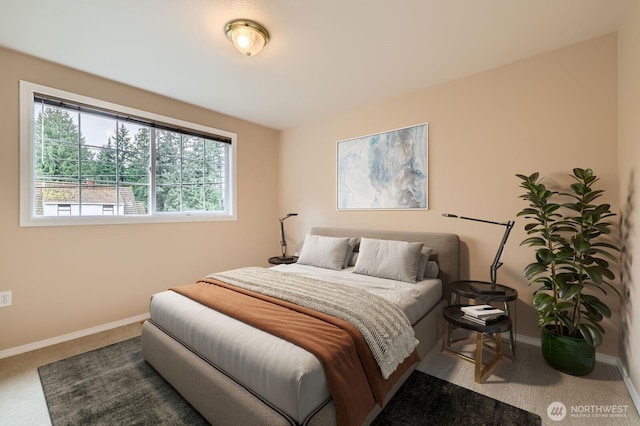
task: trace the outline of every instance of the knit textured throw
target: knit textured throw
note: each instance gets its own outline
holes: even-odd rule
[[[416,347],[418,343],[408,318],[397,306],[385,299],[360,289],[305,276],[257,267],[247,267],[208,275],[208,277],[261,294],[274,297],[348,321],[359,330],[369,347],[380,368],[383,377],[387,379]]]

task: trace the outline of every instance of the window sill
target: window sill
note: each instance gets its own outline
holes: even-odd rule
[[[53,216],[49,217],[33,217],[21,218],[20,223],[20,227],[41,227],[64,226],[105,225],[142,224],[165,223],[204,222],[229,221],[237,221],[236,215],[222,214],[218,215],[194,213],[186,213],[184,214],[160,214],[152,216],[145,215],[135,216],[137,215],[102,218],[101,216],[88,216],[80,217],[76,216],[68,217]]]

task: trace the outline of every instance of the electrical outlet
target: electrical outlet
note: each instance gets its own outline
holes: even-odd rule
[[[4,292],[0,292],[0,307],[4,307],[11,306],[12,304],[12,292],[10,291],[2,291]]]

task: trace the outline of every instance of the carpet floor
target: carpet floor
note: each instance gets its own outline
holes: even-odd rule
[[[98,425],[203,425],[208,424],[142,357],[140,349],[140,336],[131,339],[43,366],[38,369],[51,419],[53,425],[85,424]],[[374,425],[416,425],[420,424],[475,425],[538,425],[542,423],[539,416],[420,372],[416,370],[375,421]]]

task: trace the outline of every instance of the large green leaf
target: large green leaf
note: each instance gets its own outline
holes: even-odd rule
[[[558,315],[558,318],[569,331],[569,334],[573,335],[575,330],[572,320],[566,315]]]
[[[585,307],[594,309],[595,310],[603,315],[608,318],[611,317],[611,312],[610,308],[596,297],[591,295],[582,295],[581,302]]]
[[[604,316],[599,312],[594,311],[590,310],[582,310],[581,312],[584,316],[587,319],[594,323],[596,323],[601,322],[604,318]]]
[[[525,208],[517,214],[518,218],[520,216],[524,216],[528,215],[533,216],[537,216],[541,213],[538,212],[538,210],[531,208]]]
[[[604,277],[605,278],[612,280],[616,277],[615,276],[614,274],[609,268],[601,266],[600,264],[597,264],[584,269],[588,269],[587,273],[591,276],[591,272],[590,274],[589,271],[599,274],[600,278],[599,282],[594,279],[594,283],[595,282],[599,284],[602,283]]]
[[[582,291],[583,287],[582,285],[577,284],[575,285],[571,285],[569,286],[567,291],[566,292],[563,296],[564,299],[570,299],[576,296]]]
[[[592,346],[596,347],[602,344],[603,337],[601,332],[597,328],[590,324],[581,324],[577,327],[580,331],[586,342]]]
[[[614,251],[619,252],[620,250],[617,246],[611,243],[604,241],[597,241],[599,242],[595,242],[592,244],[594,247],[603,248],[608,248]]]
[[[547,269],[546,265],[545,265],[538,263],[531,263],[525,268],[524,272],[524,276],[528,279],[536,275],[546,271]]]
[[[604,190],[592,190],[584,195],[582,202],[586,203],[590,203],[594,200],[600,197],[604,192]],[[599,215],[604,212],[610,211],[609,210],[610,205],[606,204],[602,204],[602,205],[596,207],[594,211]]]
[[[579,238],[572,238],[572,243],[573,249],[579,253],[583,253],[587,251],[591,246],[589,242]]]
[[[537,232],[538,228],[541,225],[538,223],[530,223],[526,225],[525,226],[525,231],[528,231],[526,232],[531,233],[530,231],[532,231]]]
[[[575,183],[570,186],[573,192],[578,195],[583,195],[589,191],[589,189],[587,186],[580,183]]]
[[[558,303],[554,305],[554,310],[557,312],[562,311],[566,309],[572,308],[574,305],[574,303],[573,302],[565,301],[561,301],[563,302],[558,302]]]
[[[543,239],[539,237],[531,237],[522,241],[521,245],[538,246],[546,246],[546,241]]]
[[[585,267],[584,269],[592,281],[596,284],[601,284],[603,281],[603,277],[598,267]]]
[[[516,174],[517,177],[523,180],[528,181],[537,181],[537,180],[539,176],[539,172],[535,172],[529,176],[527,176],[520,174]]]
[[[550,295],[545,293],[539,293],[534,297],[533,302],[534,307],[538,310],[543,310],[548,307],[553,305],[555,303],[555,299]]]
[[[551,216],[555,212],[561,207],[561,205],[556,203],[549,203],[543,207],[543,211],[546,216]],[[560,216],[558,215],[553,215],[554,216]]]
[[[605,281],[604,283],[603,281],[603,286],[605,286],[610,289],[614,291],[616,294],[620,296],[620,292],[619,291],[616,287],[609,283]],[[603,287],[602,286],[598,288],[605,293],[606,294],[607,294]]]
[[[589,317],[590,316],[585,316],[586,319],[603,334],[605,333],[605,331],[603,327],[598,323],[602,320],[595,320]]]
[[[538,263],[541,263],[547,265],[551,263],[556,257],[554,253],[550,250],[546,248],[541,248],[536,251],[536,259]]]

